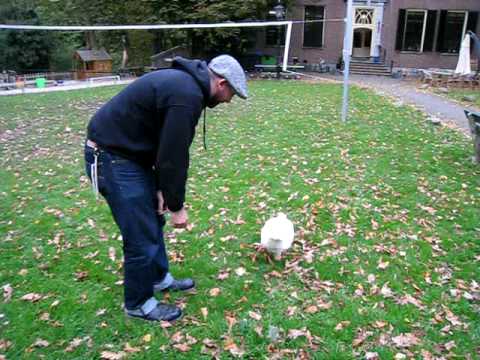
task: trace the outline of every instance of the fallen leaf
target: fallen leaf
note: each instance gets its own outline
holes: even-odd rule
[[[152,340],[152,336],[151,334],[147,334],[142,337],[143,342],[147,343],[151,341]]]
[[[101,308],[103,309],[99,309],[96,313],[96,316],[101,316],[105,314],[107,310],[105,308]]]
[[[4,302],[6,303],[10,301],[13,293],[13,289],[10,284],[7,284],[2,287],[3,289],[3,294]]]
[[[389,261],[382,262],[384,261],[380,258],[380,259],[377,266],[378,269],[382,270],[386,269],[389,265]]]
[[[33,302],[36,302],[42,299],[43,297],[42,295],[35,293],[29,293],[21,297],[21,300]]]
[[[201,308],[201,312],[205,320],[207,319],[208,313],[208,309],[206,307],[202,307],[204,308]]]
[[[215,297],[219,295],[221,291],[219,288],[212,288],[209,292],[210,296]]]
[[[311,305],[309,306],[305,309],[306,314],[307,313],[312,314],[318,312],[318,307],[314,305]]]
[[[109,247],[108,251],[109,257],[112,262],[115,262],[116,258],[116,249],[113,247]]]
[[[127,354],[126,353],[122,351],[115,353],[116,352],[106,351],[102,351],[100,357],[101,355],[101,359],[106,360],[119,360],[123,359]]]
[[[307,332],[305,328],[301,329],[289,329],[287,336],[290,339],[295,339],[302,336],[307,336]]]
[[[127,342],[124,347],[124,351],[127,353],[133,353],[140,352],[141,350],[141,349],[137,347],[133,347]]]
[[[349,325],[350,325],[350,321],[342,321],[336,325],[335,330],[338,331],[342,330],[343,329]]]
[[[227,279],[230,275],[229,271],[227,270],[221,270],[217,277],[218,280],[223,280]]]
[[[8,340],[2,339],[0,339],[0,351],[4,351],[8,349],[12,344],[12,342]]]
[[[405,333],[392,338],[393,343],[398,347],[403,348],[407,348],[416,345],[420,344],[420,339],[415,336],[414,334],[410,333]]]
[[[255,312],[251,311],[248,312],[250,313],[248,313],[251,318],[258,321],[262,319],[262,316],[259,314]]]
[[[69,344],[67,348],[66,347],[65,352],[73,352],[76,348],[82,344],[83,340],[80,338],[74,338]]]
[[[48,347],[50,345],[48,341],[41,339],[37,339],[33,345],[35,347],[41,348]]]
[[[378,360],[379,358],[379,354],[376,352],[366,352],[365,357],[366,360]]]
[[[191,350],[191,347],[187,344],[183,343],[181,344],[174,344],[173,347],[178,350],[182,352],[187,352]]]
[[[240,276],[240,277],[246,274],[246,269],[242,267],[240,267],[236,269],[235,272],[238,275],[236,276]]]

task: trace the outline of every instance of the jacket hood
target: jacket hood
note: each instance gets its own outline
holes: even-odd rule
[[[207,64],[205,61],[197,60],[191,60],[180,57],[175,57],[172,63],[172,68],[182,70],[190,74],[197,82],[201,88],[205,98],[205,104],[210,97],[210,78]]]

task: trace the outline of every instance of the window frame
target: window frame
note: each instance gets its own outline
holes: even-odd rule
[[[400,50],[401,53],[412,53],[416,54],[423,53],[424,43],[425,39],[425,35],[428,17],[428,9],[423,9],[407,8],[409,9],[405,9],[405,19],[404,28],[402,32],[402,38],[401,49],[403,49],[405,44],[407,26],[408,24],[408,16],[409,12],[422,12],[424,13],[422,29],[422,33],[420,41],[420,48],[418,51],[408,50]]]
[[[302,25],[303,29],[302,34],[302,48],[311,49],[323,49],[325,46],[325,36],[326,14],[326,6],[324,5],[304,5],[303,8],[303,20],[305,21],[306,19],[306,7],[314,7],[323,8],[323,14],[322,31],[321,46],[306,46],[305,43],[305,27],[306,23],[304,22]]]
[[[446,9],[447,12],[446,16],[448,17],[449,12],[450,13],[463,13],[464,15],[464,20],[462,28],[462,34],[459,41],[460,46],[465,36],[468,23],[469,13],[472,11],[466,10],[452,10]],[[457,56],[459,55],[459,51],[457,52],[453,52],[444,51],[440,52],[441,55],[450,56]]]

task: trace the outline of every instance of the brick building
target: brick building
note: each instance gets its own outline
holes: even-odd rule
[[[352,59],[368,62],[379,62],[397,68],[455,68],[461,41],[468,29],[480,34],[480,0],[354,0],[353,19],[353,44]],[[296,57],[300,62],[317,63],[324,61],[331,64],[338,63],[342,53],[345,24],[343,20],[346,8],[346,0],[295,0],[287,9],[286,20],[327,20],[323,22],[299,23],[293,25],[289,57],[289,63]],[[257,47],[264,53],[274,55],[279,54],[278,40],[284,38],[284,29],[274,28],[266,29],[265,36],[258,38]]]

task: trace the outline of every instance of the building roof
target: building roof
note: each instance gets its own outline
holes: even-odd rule
[[[77,50],[76,53],[83,61],[88,61],[107,60],[112,60],[111,56],[107,53],[105,49],[101,49],[97,50]]]

